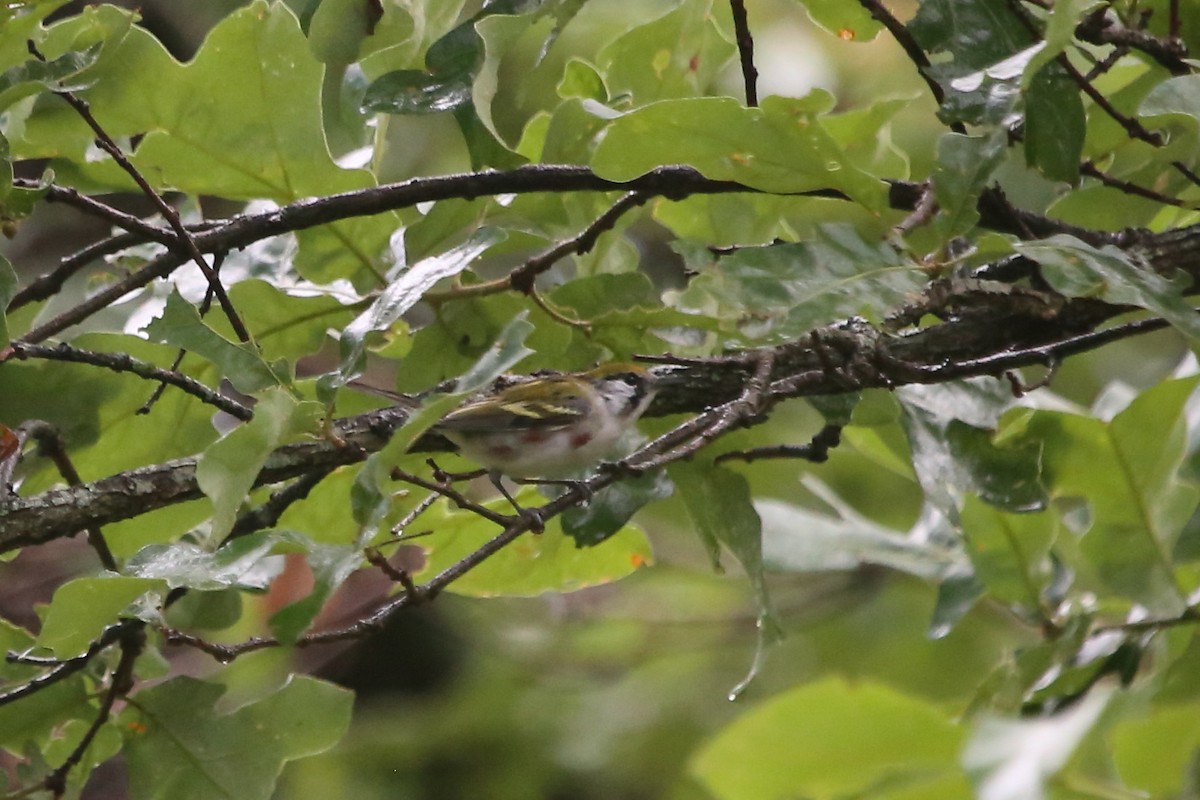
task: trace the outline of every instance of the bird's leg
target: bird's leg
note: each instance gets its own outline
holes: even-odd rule
[[[492,484],[513,507],[521,518],[527,522],[532,532],[539,533],[544,531],[544,519],[541,511],[534,509],[526,509],[521,506],[503,484],[502,475],[497,471],[492,470],[487,473]]]

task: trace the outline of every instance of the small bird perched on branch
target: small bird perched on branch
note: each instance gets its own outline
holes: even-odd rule
[[[516,480],[558,482],[596,464],[611,453],[648,406],[658,386],[658,379],[648,370],[633,364],[613,363],[584,372],[539,376],[470,400],[441,419],[433,428],[457,446],[462,455],[485,468],[493,484],[519,512],[524,513],[500,480],[503,475]],[[413,399],[353,381],[350,385],[410,405]]]

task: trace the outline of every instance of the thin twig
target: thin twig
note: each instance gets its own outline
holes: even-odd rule
[[[734,460],[749,462],[764,459],[801,459],[816,463],[822,463],[828,460],[829,451],[840,444],[842,425],[825,425],[806,445],[779,445],[754,448],[742,451],[733,451],[720,454],[714,460],[714,464]]]
[[[137,409],[136,414],[141,415],[148,415],[157,403],[165,393],[168,383],[160,382],[143,405]],[[210,284],[206,290],[204,297],[198,307],[198,313],[200,317],[206,316],[211,307],[214,293]],[[215,254],[213,267],[214,273],[219,274],[221,268],[227,255],[227,251],[219,251]],[[177,372],[187,352],[185,348],[180,347],[169,369]]]
[[[1187,165],[1180,161],[1176,160],[1169,163],[1189,181],[1194,184],[1200,185],[1200,175],[1190,169]]]
[[[395,468],[391,474],[392,479],[402,481],[436,493],[449,499],[459,507],[472,512],[486,519],[503,527],[510,525],[513,521],[513,517],[500,514],[482,505],[471,500],[448,484],[431,482],[417,475]]]
[[[923,186],[919,201],[913,211],[893,227],[892,232],[898,236],[906,236],[918,227],[928,224],[936,214],[938,209],[936,194],[933,190],[932,182],[928,180],[923,182]]]
[[[166,387],[169,385],[164,381],[160,381],[143,404],[134,413],[138,415],[145,415],[149,414],[157,403],[165,393]],[[181,347],[177,352],[168,370],[174,373],[178,373],[187,351]]]
[[[1170,322],[1161,318],[1148,318],[1070,337],[1040,346],[1008,350],[994,355],[971,359],[964,359],[954,363],[927,367],[921,370],[931,379],[943,380],[955,377],[984,374],[1001,375],[1007,370],[1037,363],[1046,363],[1064,359],[1069,356],[1095,349],[1125,338],[1170,327]]]
[[[404,531],[410,525],[422,514],[432,506],[441,495],[435,493],[431,493],[424,498],[400,520],[396,524],[392,526],[391,532],[398,540],[405,537]],[[412,534],[407,538],[411,538],[417,534]]]
[[[412,602],[419,602],[415,596],[419,590],[408,571],[393,566],[376,547],[368,547],[363,551],[367,561],[384,573],[390,579],[401,584],[407,595],[414,595]]]
[[[1113,48],[1104,58],[1094,62],[1092,66],[1085,75],[1085,79],[1091,82],[1106,74],[1113,69],[1119,61],[1128,54],[1129,48],[1122,46],[1113,47]]]
[[[675,436],[673,441],[668,438],[675,430],[653,442],[651,447],[643,448],[643,452],[654,447],[648,458],[630,458],[624,463],[640,472],[656,469],[673,462],[689,458],[697,451],[736,426],[754,424],[776,400],[769,391],[770,378],[776,359],[775,350],[764,349],[747,354],[746,358],[754,365],[754,370],[738,398],[698,416],[695,420],[705,420],[683,437]],[[676,431],[690,427],[688,423],[683,423]]]
[[[1147,130],[1136,118],[1125,115],[1115,108],[1109,100],[1089,81],[1075,68],[1065,54],[1060,54],[1056,60],[1067,72],[1072,79],[1083,92],[1112,119],[1122,127],[1130,137],[1138,139],[1157,147],[1162,146],[1165,142],[1160,134]]]
[[[1136,633],[1141,632],[1151,632],[1179,626],[1200,623],[1200,615],[1195,608],[1189,607],[1175,617],[1161,618],[1154,618],[1129,622],[1097,626],[1095,633],[1120,632]]]
[[[1191,71],[1185,60],[1188,51],[1177,36],[1169,34],[1167,39],[1161,39],[1141,30],[1126,27],[1109,12],[1106,5],[1084,19],[1076,28],[1075,33],[1080,40],[1099,45],[1114,45],[1118,49],[1127,48],[1139,51],[1151,57],[1174,75],[1185,75]]]
[[[757,85],[758,72],[754,63],[754,42],[750,29],[744,0],[730,0],[730,4],[735,32],[735,38],[739,54],[739,59],[743,78],[746,103],[747,107],[754,107],[758,105]]]
[[[128,232],[124,232],[92,244],[60,261],[59,266],[50,272],[37,278],[21,289],[15,294],[8,308],[9,313],[30,303],[49,298],[60,291],[67,280],[99,258],[115,253],[144,241],[142,236]]]
[[[536,278],[564,257],[585,254],[593,248],[601,235],[614,227],[616,223],[626,212],[647,202],[653,195],[638,191],[633,191],[625,194],[576,235],[560,242],[528,260],[501,278],[442,291],[427,292],[424,296],[425,301],[434,304],[454,300],[484,296],[514,290],[528,294],[533,291]]]
[[[334,467],[321,467],[301,476],[286,487],[273,493],[265,503],[239,516],[234,523],[229,533],[222,542],[222,546],[231,540],[258,530],[274,526],[286,510],[294,503],[304,499],[319,483],[333,471]]]
[[[1170,197],[1138,185],[1131,182],[1116,178],[1098,169],[1092,161],[1089,160],[1080,165],[1080,173],[1098,180],[1105,185],[1119,190],[1124,193],[1143,198],[1167,205],[1183,208],[1193,208],[1190,204],[1176,198]]]
[[[1111,103],[1070,61],[1065,53],[1059,53],[1055,58],[1055,62],[1061,67],[1078,87],[1083,92],[1112,119],[1120,125],[1130,137],[1139,139],[1155,146],[1162,146],[1163,140],[1159,134],[1148,131],[1139,121],[1120,112]],[[1008,5],[1017,19],[1034,38],[1043,39],[1043,33],[1035,22],[1021,5],[1019,0],[1008,0]]]
[[[295,646],[306,647],[358,639],[377,631],[396,613],[402,609],[433,598],[448,585],[479,565],[530,529],[530,520],[517,518],[498,535],[424,584],[416,586],[413,593],[406,592],[386,602],[370,614],[345,627],[306,634],[296,641]],[[162,631],[166,643],[193,647],[207,653],[222,663],[227,663],[246,653],[281,646],[280,640],[269,637],[255,637],[236,644],[224,645],[209,642],[199,637],[165,627]]]
[[[485,194],[633,190],[651,197],[662,196],[676,201],[694,195],[760,192],[733,181],[709,179],[689,166],[665,164],[629,181],[619,182],[599,177],[586,167],[563,165],[528,165],[507,171],[489,170],[474,173],[411,179],[404,182],[291,203],[273,211],[236,217],[194,237],[203,252],[237,249],[266,238],[358,216],[367,216],[443,199],[479,197]],[[30,343],[43,341],[99,312],[134,291],[170,274],[185,262],[176,252],[168,252],[154,259],[141,268],[25,334],[20,340]],[[1039,236],[1065,231],[1095,245],[1107,243],[1121,234],[1102,234],[1024,211],[998,211],[993,191],[985,191],[980,198],[981,226],[1022,235],[1025,229]],[[892,180],[888,199],[893,208],[912,210],[921,195],[916,183]],[[789,193],[785,196],[848,199],[844,193],[833,188]],[[426,300],[450,299],[428,292]],[[1014,213],[1021,218],[1022,227],[1013,227]],[[470,287],[456,289],[457,296]]]
[[[48,202],[59,202],[73,207],[85,214],[102,219],[144,241],[149,240],[170,247],[176,245],[176,238],[169,230],[150,224],[139,218],[121,211],[113,207],[81,194],[75,188],[54,186],[52,191],[48,192],[45,198]],[[23,184],[14,181],[15,186]]]
[[[7,358],[25,359],[32,358],[86,364],[119,372],[128,372],[145,379],[172,385],[208,404],[213,406],[242,421],[247,421],[253,417],[252,410],[233,399],[222,395],[190,377],[174,371],[159,368],[123,353],[103,353],[77,348],[64,343],[51,347],[26,343],[22,341],[12,341]]]
[[[106,627],[97,638],[93,640],[85,652],[77,656],[57,662],[53,669],[31,680],[0,694],[0,707],[34,694],[63,680],[86,667],[95,656],[120,639],[126,625],[132,623],[129,619]],[[20,663],[23,659],[23,655],[10,652],[5,659],[10,663]]]
[[[132,689],[134,682],[134,667],[145,646],[145,626],[140,620],[131,624],[126,624],[118,641],[121,653],[118,663],[112,674],[109,687],[91,724],[76,746],[60,766],[53,770],[43,781],[43,786],[56,797],[60,797],[65,793],[68,774],[81,760],[102,727],[109,719],[116,701]]]
[[[194,239],[182,222],[177,210],[160,196],[99,123],[91,112],[89,104],[70,91],[59,90],[54,93],[68,103],[92,130],[96,136],[96,144],[108,154],[134,181],[146,196],[159,210],[178,239],[169,246],[178,245],[199,268],[211,287],[236,336],[244,343],[250,340],[249,333],[236,311],[217,275],[205,260]],[[27,44],[30,53],[40,60],[45,60],[31,39]]]
[[[931,63],[908,29],[877,0],[859,0],[860,4],[869,12],[872,17],[883,25],[904,51],[929,89],[936,103],[940,106],[945,102],[945,91],[931,76]],[[949,126],[955,133],[966,134],[966,128],[962,122],[957,121]]]
[[[1047,372],[1040,378],[1031,382],[1025,382],[1016,370],[1008,370],[1003,373],[1003,377],[1008,380],[1014,397],[1022,397],[1037,389],[1049,386],[1057,374],[1061,361],[1056,357],[1050,357],[1047,363]]]

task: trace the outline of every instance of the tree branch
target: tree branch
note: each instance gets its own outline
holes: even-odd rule
[[[586,167],[563,165],[529,165],[506,171],[488,170],[474,173],[415,179],[400,183],[297,202],[266,213],[239,216],[192,236],[201,253],[234,250],[267,238],[359,216],[367,216],[439,200],[514,193],[600,191],[634,191],[645,196],[681,200],[693,195],[759,192],[737,182],[709,179],[691,167],[676,165],[662,166],[624,183],[599,177]],[[140,269],[22,336],[21,341],[36,344],[102,311],[126,295],[172,273],[187,260],[172,251],[155,258]],[[997,191],[987,191],[979,198],[980,225],[1024,238],[1068,232],[1092,244],[1112,242],[1115,235],[1092,232],[1011,207]],[[921,200],[921,184],[907,181],[890,181],[889,202],[897,210],[913,210]],[[832,188],[800,192],[794,196],[848,199],[843,193]]]
[[[32,358],[86,364],[118,372],[128,372],[145,379],[174,386],[206,403],[215,407],[242,421],[248,421],[254,414],[249,408],[232,398],[227,397],[197,381],[176,371],[159,368],[123,353],[104,353],[85,350],[61,343],[53,347],[34,345],[15,340],[6,352],[0,350],[0,363],[9,358],[22,360]]]
[[[945,322],[900,335],[885,334],[860,321],[849,320],[823,328],[815,339],[807,337],[770,348],[772,364],[768,393],[773,402],[788,397],[834,394],[913,383],[933,383],[976,375],[1002,376],[1010,369],[1041,364],[1162,326],[1160,321],[1137,322],[1109,330],[1096,330],[1103,322],[1130,309],[1090,299],[1061,300],[1052,310],[1016,292],[988,295],[988,303],[962,302]],[[84,486],[53,490],[31,498],[12,498],[0,512],[0,552],[69,535],[88,526],[109,523],[202,496],[195,479],[195,457],[120,473]],[[272,484],[318,470],[357,462],[381,447],[407,416],[401,408],[392,407],[337,421],[333,430],[346,444],[340,447],[322,439],[284,446],[269,458],[255,485]],[[745,388],[754,351],[734,357],[702,359],[685,368],[689,380],[657,396],[648,414],[699,413],[736,398]],[[1167,275],[1182,267],[1196,280],[1200,277],[1200,225],[1157,235],[1128,236],[1126,244],[1155,269]],[[449,444],[434,435],[417,442],[415,450],[446,449]]]

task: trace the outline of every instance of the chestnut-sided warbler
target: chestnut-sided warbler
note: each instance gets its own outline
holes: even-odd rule
[[[592,466],[611,454],[648,406],[658,385],[655,374],[635,365],[616,362],[584,372],[535,377],[470,400],[441,419],[433,428],[458,447],[462,455],[486,468],[493,484],[521,513],[525,513],[501,483],[501,475],[517,480],[544,479],[558,482]],[[412,398],[355,382],[350,385],[411,405]]]
[[[459,447],[461,454],[492,472],[515,478],[563,478],[595,464],[610,454],[648,406],[655,390],[655,378],[649,371],[631,364],[608,364],[583,373],[538,377],[468,402],[441,419],[434,429]]]

